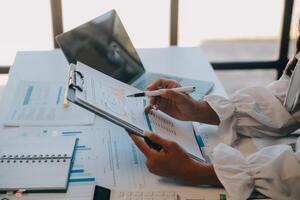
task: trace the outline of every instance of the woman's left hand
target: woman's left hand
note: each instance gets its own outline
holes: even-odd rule
[[[169,177],[190,182],[200,184],[204,184],[221,185],[217,178],[212,165],[205,164],[197,161],[190,157],[190,155],[175,142],[165,139],[153,133],[146,132],[145,135],[152,141],[162,146],[162,150],[158,151],[149,147],[143,139],[133,134],[129,134],[135,143],[142,152],[146,157],[147,161],[146,162],[147,167],[151,173],[161,176]]]

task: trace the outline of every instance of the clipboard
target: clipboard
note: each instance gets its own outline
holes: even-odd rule
[[[70,69],[68,77],[68,84],[66,88],[66,94],[67,100],[74,103],[79,106],[80,106],[93,113],[120,126],[129,132],[143,138],[148,145],[152,148],[158,150],[158,151],[162,149],[160,145],[153,142],[147,137],[143,134],[143,130],[130,124],[119,118],[116,118],[109,113],[105,112],[102,110],[92,105],[88,104],[81,103],[76,97],[76,91],[78,91],[83,92],[84,76],[81,72],[76,70],[76,66],[72,62],[70,65]],[[145,113],[146,117],[148,118],[147,113]],[[151,127],[151,125],[148,126]]]
[[[176,141],[179,145],[183,146],[194,159],[204,162],[206,162],[196,140],[196,135],[191,122],[188,122],[177,120],[160,111],[152,111],[152,113],[145,112],[144,109],[147,103],[145,98],[132,98],[126,99],[127,93],[133,93],[141,91],[129,85],[115,79],[82,63],[78,62],[76,65],[71,63],[66,91],[67,92],[66,96],[68,100],[85,109],[123,128],[129,132],[143,138],[148,145],[153,148],[159,151],[162,147],[158,144],[153,143],[148,137],[143,134],[144,130],[149,131],[154,131],[158,134],[171,140]],[[112,112],[111,108],[107,105],[112,103],[117,96],[113,93],[120,90],[123,90],[123,101],[119,100],[119,104],[115,103],[114,105],[120,109],[126,111],[126,116],[117,112]]]
[[[121,119],[117,118],[116,118],[109,113],[102,110],[92,105],[84,103],[84,104],[76,98],[76,91],[83,92],[84,76],[81,72],[76,70],[76,65],[72,64],[70,64],[71,68],[70,67],[67,95],[67,99],[72,102],[100,116],[126,129],[126,130],[131,132],[141,137],[145,137],[143,134],[143,130],[128,123]]]

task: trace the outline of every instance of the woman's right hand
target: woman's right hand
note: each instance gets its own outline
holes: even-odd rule
[[[191,121],[197,121],[197,117],[200,113],[199,106],[199,102],[195,100],[187,94],[176,92],[171,90],[167,90],[159,96],[149,97],[149,103],[145,110],[148,111],[152,109],[158,109],[175,118],[180,120]],[[177,81],[169,79],[158,79],[148,86],[148,90],[169,89],[173,88],[182,87]]]
[[[133,134],[129,134],[132,139],[137,146],[146,157],[146,165],[150,172],[159,176],[170,177],[181,180],[187,181],[194,184],[209,184],[219,186],[221,186],[221,184],[217,177],[212,165],[203,163],[195,160],[179,145],[176,142],[168,140],[157,135],[153,133],[145,132],[144,133],[149,139],[155,143],[159,144],[163,147],[159,152],[149,147],[144,140],[137,136]]]

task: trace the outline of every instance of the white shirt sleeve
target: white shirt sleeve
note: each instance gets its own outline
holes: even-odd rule
[[[212,160],[214,168],[219,179],[222,183],[229,195],[230,199],[239,200],[245,200],[250,196],[254,188],[260,192],[275,200],[300,200],[300,138],[298,139],[295,153],[289,145],[276,145],[263,148],[255,153],[245,157],[237,150],[225,144],[220,144],[215,147],[212,156]]]
[[[247,199],[250,195],[254,188],[264,194],[274,199],[279,199],[283,200],[288,199],[300,199],[300,137],[297,143],[297,152],[293,152],[291,148],[287,145],[277,145],[264,148],[255,153],[248,156],[244,156],[237,150],[225,144],[220,144],[215,147],[212,156],[212,162],[217,175],[232,199],[237,200]],[[283,76],[281,79],[272,83],[266,87],[255,87],[239,90],[228,99],[214,95],[209,95],[204,98],[220,118],[220,125],[218,130],[224,139],[224,143],[231,144],[237,139],[239,135],[244,135],[252,137],[260,137],[271,136],[275,137],[287,135],[300,127],[300,116],[291,115],[283,106],[283,102],[285,98],[289,82],[289,78]]]
[[[229,99],[215,95],[208,95],[204,97],[204,101],[206,101],[218,115],[220,120],[219,131],[222,134],[223,142],[227,144],[232,144],[237,139],[239,134],[251,137],[260,137],[271,136],[275,137],[287,135],[299,128],[300,128],[300,124],[295,117],[288,112],[283,105],[283,102],[288,88],[289,78],[284,75],[280,80],[275,81],[266,87],[251,87],[240,90],[233,94]]]

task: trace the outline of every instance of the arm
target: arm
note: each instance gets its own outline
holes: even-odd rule
[[[276,145],[263,148],[253,154],[246,156],[242,155],[239,151],[229,146],[222,144],[216,146],[212,155],[213,164],[218,177],[224,186],[231,199],[240,200],[247,199],[251,194],[254,189],[271,198],[272,199],[279,199],[283,200],[294,199],[299,199],[300,195],[300,139],[299,137],[295,153],[289,145]]]
[[[191,121],[196,121],[202,123],[210,124],[214,125],[218,125],[220,124],[220,120],[217,114],[212,108],[206,101],[199,101],[201,102],[197,102],[195,108],[196,112],[191,116]]]

